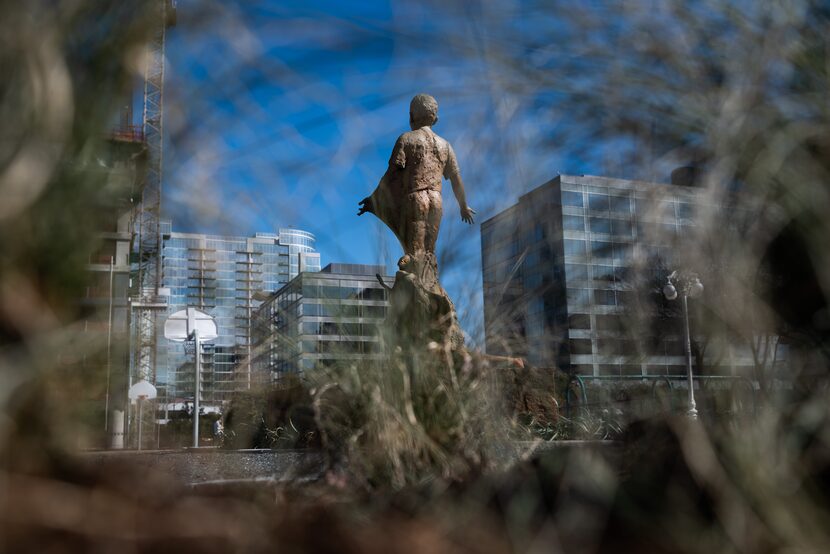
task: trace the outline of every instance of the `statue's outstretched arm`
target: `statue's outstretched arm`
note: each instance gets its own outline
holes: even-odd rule
[[[454,194],[459,204],[461,217],[463,221],[470,224],[474,223],[473,215],[477,212],[467,205],[465,189],[460,173],[456,157],[451,145],[447,142],[448,152],[448,156],[444,171],[444,177],[450,180]]]
[[[365,213],[375,213],[374,209],[374,205],[371,196],[368,196],[359,202],[359,210],[357,214],[359,217]]]
[[[359,209],[357,215],[359,216],[365,213],[371,213],[381,217],[379,211],[380,207],[375,205],[375,201],[373,198],[377,193],[377,189],[381,189],[394,177],[393,173],[398,169],[390,164],[389,168],[381,179],[375,192],[371,195],[366,197],[358,203]]]
[[[465,189],[460,175],[456,173],[450,176],[453,191],[459,205],[461,217],[463,221],[470,224],[474,224],[474,219],[473,217],[477,212],[467,205]]]

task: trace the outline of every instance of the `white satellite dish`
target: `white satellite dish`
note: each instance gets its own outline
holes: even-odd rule
[[[218,329],[214,318],[208,314],[193,308],[188,308],[174,313],[166,321],[164,327],[164,334],[167,339],[180,342],[192,339],[193,332],[198,330],[198,336],[200,341],[210,341],[218,338]]]

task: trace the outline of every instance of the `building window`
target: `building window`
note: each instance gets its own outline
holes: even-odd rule
[[[385,289],[379,288],[365,288],[362,292],[362,299],[365,300],[381,301],[386,299]]]
[[[591,329],[590,322],[590,316],[587,314],[571,314],[568,319],[568,324],[570,329],[587,330]]]
[[[603,211],[607,212],[609,209],[609,196],[602,194],[588,194],[588,208],[593,211]]]
[[[587,265],[583,264],[576,264],[566,263],[565,266],[566,278],[573,281],[584,280],[588,280],[588,272]]]
[[[616,305],[615,295],[615,291],[611,290],[604,290],[600,289],[598,290],[594,290],[594,296],[596,304],[603,305],[611,306]]]
[[[616,315],[596,315],[596,327],[598,331],[619,332],[623,331],[624,327],[623,322],[621,317]]]
[[[570,306],[586,306],[590,304],[589,291],[588,289],[567,288],[567,299]]]
[[[630,220],[618,220],[616,219],[611,221],[611,233],[616,236],[621,237],[631,237],[633,234],[633,227]]]
[[[569,239],[564,239],[564,252],[566,256],[584,256],[586,253],[586,245],[585,241],[581,240]]]
[[[589,364],[582,364],[578,365],[573,365],[572,368],[574,374],[581,375],[593,375],[593,366]]]
[[[604,364],[599,366],[599,375],[620,375],[620,366],[613,364]]]
[[[660,223],[660,235],[658,238],[659,241],[670,241],[677,233],[677,225],[672,221]]]
[[[592,354],[592,345],[590,339],[570,339],[569,342],[570,353],[573,355],[588,355]]]
[[[617,301],[617,305],[624,306],[635,307],[635,301],[636,299],[632,291],[625,291],[617,290],[616,293]]]
[[[613,250],[612,243],[607,241],[591,241],[591,249],[592,257],[596,258],[605,259],[611,259]]]
[[[610,211],[617,213],[630,213],[630,207],[631,203],[628,197],[613,196],[613,194],[610,198]]]
[[[615,271],[613,267],[609,265],[592,265],[593,281],[608,282],[614,282],[616,278]]]
[[[380,318],[385,317],[385,306],[363,306],[363,317],[376,317]]]
[[[659,219],[675,219],[675,212],[674,201],[667,199],[662,199],[657,206],[657,213]]]
[[[343,298],[343,291],[340,287],[336,286],[321,286],[322,294],[322,298],[333,300],[338,300]]]
[[[581,192],[562,191],[562,206],[572,206],[583,207],[583,196]]]
[[[611,230],[611,223],[608,219],[600,217],[589,217],[589,225],[591,233],[606,234],[610,234]]]
[[[571,215],[563,215],[563,230],[580,231],[584,231],[584,218],[581,216]]]
[[[631,365],[627,364],[622,366],[622,373],[625,375],[642,375],[642,370],[640,365]]]
[[[629,259],[631,255],[631,245],[626,243],[613,243],[613,256],[614,260],[619,261],[625,261]]]
[[[614,339],[597,339],[597,347],[599,354],[609,356],[633,356],[638,355],[638,350],[636,342],[628,340]]]

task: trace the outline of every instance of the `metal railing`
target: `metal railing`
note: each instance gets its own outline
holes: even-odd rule
[[[576,375],[572,376],[565,393],[566,409],[569,415],[575,409],[587,409],[604,406],[616,402],[592,401],[589,397],[586,381],[612,382],[651,382],[651,396],[653,400],[659,403],[663,401],[659,394],[660,383],[665,383],[668,393],[669,409],[681,408],[678,402],[677,407],[671,393],[675,390],[685,390],[688,385],[688,376],[684,374],[676,375],[608,375],[602,376]],[[731,383],[730,388],[734,395],[741,386],[751,393],[749,397],[751,401],[751,413],[756,415],[758,406],[757,395],[757,388],[751,379],[745,376],[697,375],[692,378],[705,393],[708,383],[721,382]],[[678,382],[684,387],[677,387]]]

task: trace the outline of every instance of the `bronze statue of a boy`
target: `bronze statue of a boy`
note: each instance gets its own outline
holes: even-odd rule
[[[412,130],[401,135],[396,141],[387,170],[373,194],[360,202],[358,215],[368,212],[375,214],[395,233],[404,251],[404,257],[398,265],[404,266],[408,258],[420,253],[434,254],[442,213],[442,178],[449,179],[460,208],[460,214],[463,221],[472,224],[475,211],[467,205],[465,192],[454,151],[448,141],[437,135],[431,128],[438,120],[438,103],[431,95],[419,94],[411,100],[409,121]]]
[[[422,348],[429,342],[449,345],[455,353],[463,350],[464,341],[453,304],[439,282],[435,249],[442,216],[442,178],[449,178],[459,205],[462,221],[472,224],[475,211],[467,205],[465,192],[454,151],[448,142],[433,132],[431,128],[438,120],[438,104],[432,96],[420,93],[412,99],[410,106],[410,132],[403,133],[397,140],[386,172],[372,195],[360,201],[358,215],[368,212],[375,214],[393,231],[401,244],[404,254],[398,262],[399,270],[389,296],[390,308],[387,318],[388,327],[395,330],[397,343],[408,348]]]

